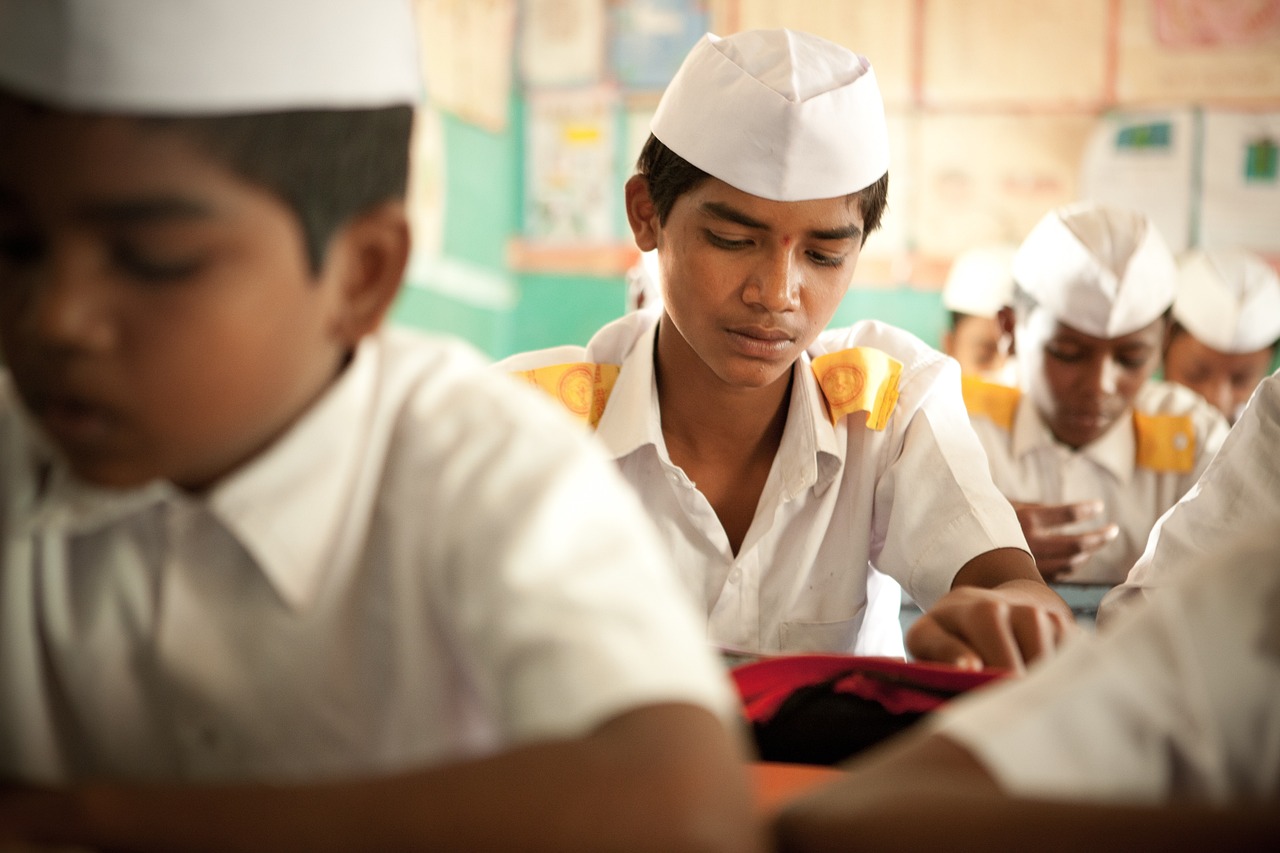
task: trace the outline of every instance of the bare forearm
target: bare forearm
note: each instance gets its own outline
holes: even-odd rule
[[[1073,853],[1080,850],[1123,853],[1142,851],[1195,850],[1271,851],[1280,837],[1280,803],[1215,809],[1201,804],[1173,804],[1158,806],[1108,805],[1027,800],[958,788],[949,789],[905,786],[893,791],[876,791],[843,813],[809,820],[796,813],[778,824],[778,849],[787,853],[847,853],[852,850],[909,851],[936,849],[998,853],[1033,849],[1040,853]]]
[[[1051,853],[1081,850],[1124,851],[1191,849],[1271,850],[1280,834],[1280,803],[1256,804],[1218,808],[1199,803],[1155,805],[1112,805],[1078,802],[1053,802],[1012,797],[1002,792],[994,778],[970,752],[945,737],[924,733],[895,740],[851,763],[847,778],[795,803],[774,823],[778,849],[787,853],[819,853],[865,849],[879,851],[945,849],[949,851],[1020,851],[1030,849]]]
[[[650,715],[638,721],[625,714],[589,738],[527,747],[487,759],[378,780],[299,786],[236,785],[213,787],[101,785],[41,794],[27,802],[29,819],[47,818],[33,839],[46,843],[79,844],[106,850],[258,851],[449,850],[757,850],[759,843],[738,757],[726,733],[707,713],[678,705],[636,712]],[[654,727],[653,713],[663,716]]]

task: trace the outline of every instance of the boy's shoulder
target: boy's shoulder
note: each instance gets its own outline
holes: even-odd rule
[[[1160,472],[1187,474],[1196,470],[1198,461],[1217,452],[1229,429],[1226,419],[1217,409],[1192,390],[1172,382],[1150,380],[1140,389],[1133,405],[1134,431],[1138,447],[1138,463],[1140,467]]]
[[[946,357],[913,334],[901,328],[876,320],[862,320],[847,326],[830,328],[821,333],[807,351],[812,359],[849,349],[866,348],[877,350],[902,364],[904,374],[911,374],[923,367],[944,362]]]

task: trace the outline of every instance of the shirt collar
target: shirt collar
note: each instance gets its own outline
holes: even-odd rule
[[[832,482],[844,461],[846,446],[837,438],[837,428],[830,423],[822,396],[813,373],[811,358],[806,351],[793,367],[793,383],[786,427],[778,453],[778,463],[787,476],[782,485],[788,495],[793,496],[813,485],[820,494]],[[650,444],[664,461],[668,461],[662,433],[653,354],[660,314],[656,314],[627,354],[603,415],[597,427],[597,434],[615,459],[620,459]]]
[[[299,421],[268,449],[214,488],[208,498],[209,509],[251,554],[283,600],[296,610],[308,607],[338,550],[337,544],[356,493],[357,478],[371,446],[371,421],[382,352],[377,335],[363,340],[347,369]]]
[[[1108,471],[1120,482],[1128,483],[1134,474],[1136,462],[1136,446],[1131,415],[1127,413],[1116,420],[1109,429],[1092,442],[1074,451],[1057,441],[1049,428],[1044,422],[1029,395],[1024,394],[1020,400],[1015,417],[1012,440],[1012,453],[1016,459],[1042,448],[1049,448],[1060,454],[1079,454]]]
[[[647,326],[627,353],[596,431],[613,458],[620,459],[647,445],[655,446],[661,456],[666,456],[665,443],[662,437],[653,355],[659,314],[654,314],[652,322]]]

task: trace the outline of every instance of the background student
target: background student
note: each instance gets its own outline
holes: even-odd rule
[[[942,293],[943,304],[949,313],[949,327],[941,339],[941,349],[959,362],[963,376],[972,376],[1007,385],[1016,385],[1016,361],[1009,356],[1011,339],[998,320],[998,312],[1011,302],[1013,285],[1011,266],[1016,246],[991,245],[971,248],[957,256],[948,273]]]
[[[1068,610],[1036,573],[1013,511],[993,486],[964,411],[956,363],[902,331],[873,321],[824,332],[851,281],[864,240],[879,225],[887,189],[888,142],[881,96],[869,60],[818,36],[787,30],[762,30],[701,39],[661,98],[636,174],[626,184],[627,215],[639,249],[657,252],[663,296],[661,310],[634,312],[600,330],[586,347],[564,347],[512,357],[500,365],[551,391],[592,425],[651,514],[694,595],[703,602],[713,643],[750,652],[824,651],[901,656],[900,586],[930,611],[914,623],[907,645],[921,659],[1017,668],[1052,649],[1073,627]]]
[[[1212,249],[1192,251],[1179,260],[1178,290],[1173,306],[1173,321],[1164,356],[1164,378],[1191,388],[1217,407],[1233,424],[1258,384],[1268,373],[1280,345],[1280,276],[1258,256],[1240,249]]]
[[[1012,335],[1019,366],[1019,388],[966,386],[966,402],[997,487],[1018,506],[1019,517],[1042,574],[1052,579],[1113,584],[1122,580],[1141,552],[1153,524],[1199,478],[1229,429],[1222,415],[1185,387],[1151,380],[1159,364],[1177,275],[1173,258],[1149,219],[1133,211],[1083,202],[1050,211],[1021,244],[1013,264],[1015,288],[1012,307],[1001,312],[1003,326]]]
[[[601,454],[537,395],[494,373],[462,344],[414,337],[381,324],[404,273],[410,238],[403,202],[411,112],[419,87],[408,3],[391,0],[134,0],[3,0],[0,31],[0,336],[6,366],[0,394],[0,847],[180,850],[758,849],[733,730],[736,702],[639,505]]]

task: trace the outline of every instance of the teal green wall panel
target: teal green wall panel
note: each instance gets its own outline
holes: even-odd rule
[[[851,289],[837,309],[830,326],[848,325],[862,319],[876,319],[907,330],[931,346],[938,347],[948,323],[948,314],[942,305],[940,293],[920,290],[905,286],[892,289]]]
[[[512,104],[513,119],[506,132],[498,134],[483,130],[448,114],[443,115],[446,162],[443,252],[445,256],[497,270],[505,269],[507,244],[511,237],[520,232],[520,196],[522,147],[518,133],[518,105]]]
[[[507,344],[512,317],[510,312],[493,310],[471,304],[445,294],[417,287],[406,287],[401,293],[392,311],[392,322],[426,331],[450,334],[464,339],[491,356],[503,351]]]
[[[509,350],[499,355],[566,344],[585,345],[595,331],[625,311],[625,284],[622,279],[579,276],[522,274],[519,278],[519,299],[512,316]]]

